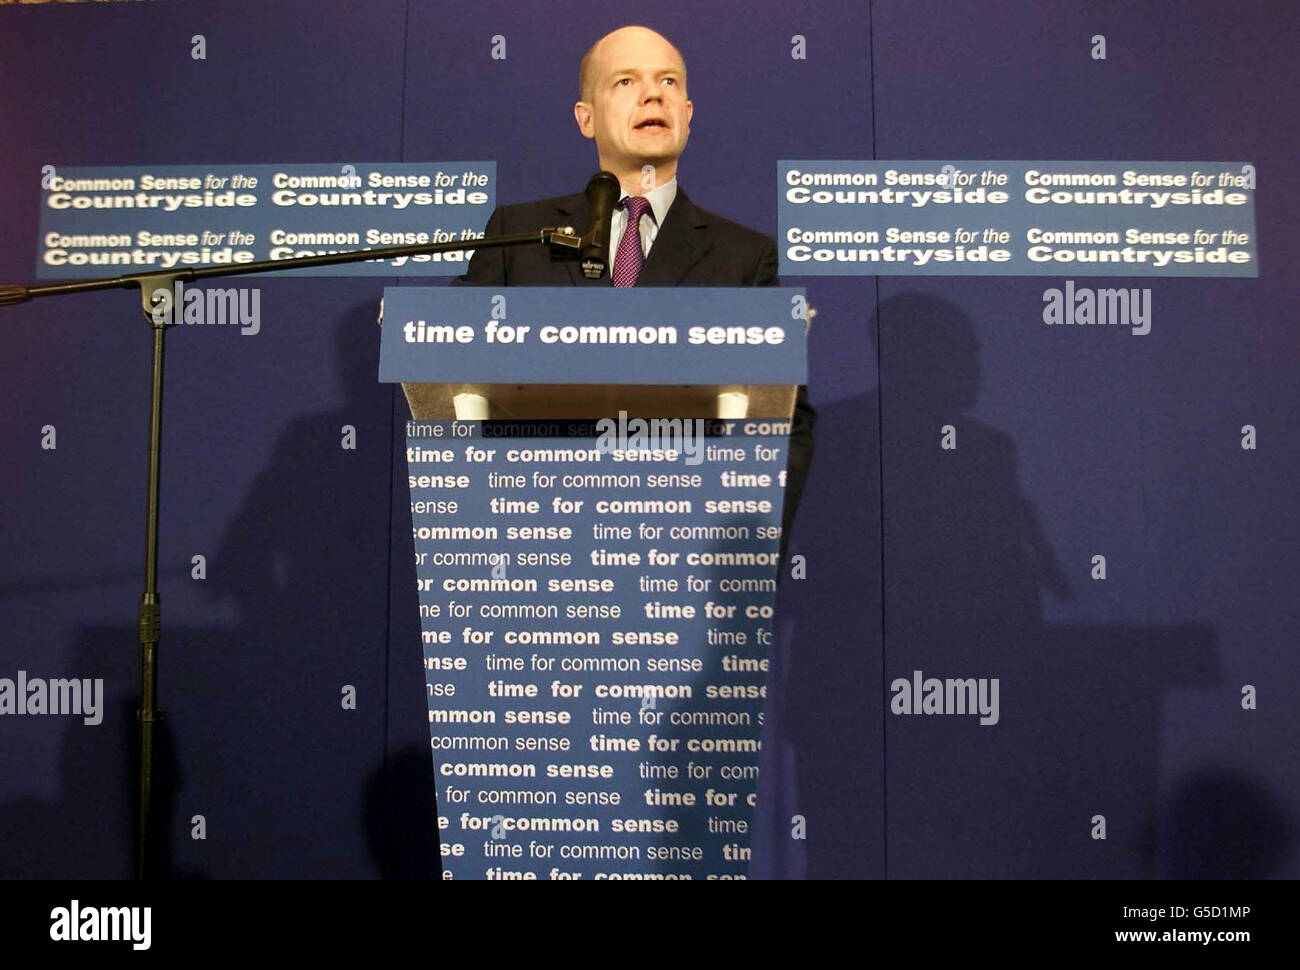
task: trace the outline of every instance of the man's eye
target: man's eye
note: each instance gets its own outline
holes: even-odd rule
[[[664,80],[669,83],[674,84],[675,84],[675,79],[673,78],[665,78]]]

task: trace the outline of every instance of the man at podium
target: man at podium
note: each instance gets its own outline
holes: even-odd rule
[[[544,247],[513,247],[476,250],[466,273],[451,285],[757,286],[777,284],[777,252],[773,238],[698,208],[677,183],[677,162],[687,144],[694,107],[687,94],[686,66],[680,53],[663,35],[642,26],[627,26],[598,39],[582,60],[579,75],[580,100],[573,107],[580,133],[595,142],[600,168],[617,176],[623,192],[612,219],[610,242],[616,257],[602,278],[587,279],[575,261],[553,260]],[[580,233],[587,224],[587,198],[582,193],[496,208],[486,226],[487,236],[568,225]],[[781,555],[784,562],[787,539],[812,459],[815,412],[800,385],[793,418],[783,516]]]

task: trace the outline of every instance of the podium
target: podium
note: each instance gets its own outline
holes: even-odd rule
[[[444,879],[746,879],[764,718],[788,438],[796,389],[806,379],[804,294],[797,288],[420,288],[386,289],[380,380],[401,383],[411,410],[406,446],[426,690]]]

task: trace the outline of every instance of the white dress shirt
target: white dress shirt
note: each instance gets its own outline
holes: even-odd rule
[[[650,204],[650,210],[640,219],[639,232],[643,257],[647,256],[665,217],[675,198],[677,190],[677,182],[675,178],[647,193],[645,197]],[[627,225],[628,213],[625,209],[615,208],[612,214],[610,241],[612,250],[616,253]],[[620,202],[630,194],[624,190],[620,194]],[[606,272],[612,275],[613,269],[612,258]]]

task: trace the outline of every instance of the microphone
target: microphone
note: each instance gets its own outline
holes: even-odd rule
[[[609,262],[609,253],[612,213],[619,199],[621,188],[618,178],[606,171],[601,171],[591,178],[586,190],[589,216],[587,230],[584,234],[581,255],[581,264],[586,279],[598,279],[603,275]]]

